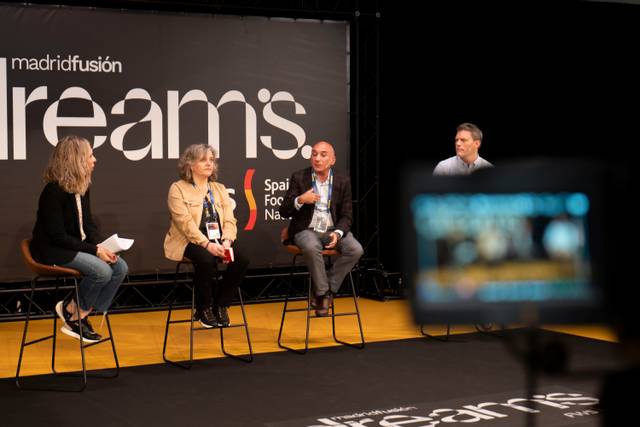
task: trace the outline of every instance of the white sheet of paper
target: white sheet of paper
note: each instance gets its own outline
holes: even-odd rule
[[[116,234],[114,234],[108,238],[99,245],[115,253],[120,252],[124,250],[128,250],[134,243],[134,239],[121,238]]]

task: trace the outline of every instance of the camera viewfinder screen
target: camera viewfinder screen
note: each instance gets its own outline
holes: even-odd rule
[[[418,268],[415,279],[417,300],[427,304],[531,302],[564,301],[584,301],[592,297],[588,231],[590,200],[586,194],[579,192],[533,193],[522,192],[505,194],[459,193],[418,194],[413,196],[410,207],[416,234]]]

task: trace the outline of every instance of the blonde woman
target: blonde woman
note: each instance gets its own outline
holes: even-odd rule
[[[192,261],[194,268],[194,277],[196,312],[194,318],[199,321],[203,327],[209,328],[229,325],[228,307],[245,275],[249,262],[242,253],[234,248],[235,261],[225,261],[225,249],[231,248],[237,238],[237,227],[230,198],[224,185],[216,181],[217,171],[216,153],[211,146],[204,144],[196,144],[188,147],[181,156],[178,166],[180,179],[171,185],[168,196],[168,205],[171,217],[170,229],[166,235],[164,243],[165,257],[178,262],[185,257]],[[216,288],[214,279],[219,262],[226,264],[226,268],[222,273],[222,279]]]
[[[79,340],[82,322],[82,337],[85,342],[97,342],[102,338],[92,327],[87,317],[92,311],[103,312],[107,311],[128,270],[128,266],[123,259],[97,244],[102,241],[91,214],[89,189],[96,160],[89,142],[83,138],[75,136],[67,136],[60,140],[51,155],[44,173],[45,186],[40,196],[36,222],[31,243],[31,250],[35,260],[42,263],[72,268],[81,272],[83,277],[79,285],[79,302],[72,298],[57,303],[56,312],[63,322],[62,332]]]

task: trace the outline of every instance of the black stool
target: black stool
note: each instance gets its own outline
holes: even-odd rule
[[[440,341],[449,341],[450,335],[450,330],[451,324],[447,323],[447,332],[445,338],[441,337],[432,335],[425,332],[425,325],[421,325],[420,328],[421,333],[426,337]]]
[[[173,294],[173,299],[170,299],[167,317],[163,347],[163,360],[168,363],[186,369],[191,369],[193,361],[193,335],[194,331],[202,330],[219,329],[220,335],[221,350],[226,356],[246,362],[251,362],[253,358],[252,348],[241,290],[238,291],[243,322],[222,327],[208,328],[194,326],[195,296],[195,286],[191,283],[182,283],[178,282],[178,277],[182,265],[192,265],[191,261],[185,257],[183,260],[177,263],[174,279],[174,286],[170,294]],[[186,323],[190,322],[189,337],[189,358],[188,363],[180,362],[168,359],[166,353],[169,331],[169,325],[177,323]],[[227,328],[235,328],[242,327],[245,329],[249,352],[249,356],[245,357],[238,355],[229,353],[225,350],[224,339],[224,330]],[[177,299],[177,291],[181,284],[186,287],[191,291],[191,310],[190,319],[180,320],[171,320],[171,316],[174,305]],[[217,273],[214,279],[218,283]]]
[[[446,336],[442,337],[435,336],[427,333],[424,331],[425,325],[421,325],[420,328],[422,334],[427,337],[433,339],[440,341],[449,341],[450,337],[450,330],[451,324],[447,323],[447,331]],[[475,324],[476,330],[481,333],[489,333],[493,328],[493,323],[486,323],[484,324]]]
[[[290,295],[288,292],[285,298],[278,338],[278,347],[300,354],[305,354],[308,350],[309,338],[310,320],[317,318],[325,318],[311,314],[312,282],[310,274],[308,278],[307,308],[287,308]],[[352,296],[355,306],[355,311],[338,313],[335,312],[335,305],[333,299],[330,309],[330,315],[332,322],[332,332],[334,341],[341,344],[359,349],[364,348],[365,344],[361,320],[353,278],[351,272],[348,273],[349,280],[351,288]],[[282,344],[282,336],[286,314],[293,312],[301,312],[306,310],[306,322],[305,345],[304,349],[296,349]],[[339,316],[356,316],[358,324],[361,341],[355,344],[346,342],[338,339],[336,335],[335,324],[335,318]],[[297,257],[302,255],[302,251],[297,245],[285,245],[286,249],[293,257],[289,280],[289,287],[291,288]],[[323,257],[330,260],[330,256],[340,256],[338,250],[322,250]],[[288,231],[286,227],[281,233],[281,240],[284,244],[288,239]]]
[[[58,317],[54,309],[53,313],[53,330],[51,335],[28,341],[27,336],[33,302],[37,281],[42,278],[55,279],[54,299],[56,302],[60,283],[68,279],[73,281],[74,285],[75,300],[79,301],[78,279],[82,277],[80,272],[74,269],[42,264],[35,261],[31,254],[29,246],[30,240],[26,239],[21,242],[21,250],[24,261],[29,269],[36,274],[31,281],[31,290],[20,350],[16,373],[15,381],[18,388],[25,389],[19,380],[23,354],[26,347],[52,338],[52,353],[51,370],[54,375],[65,375],[56,371],[55,367],[57,324]],[[107,375],[92,375],[92,377],[109,378],[117,377],[119,373],[119,365],[108,314],[104,314],[109,332],[109,336],[97,342],[91,343],[85,345],[82,336],[82,322],[80,322],[80,348],[82,363],[82,380],[80,388],[67,391],[83,391],[87,384],[87,374],[84,349],[110,340],[115,363],[115,372]]]

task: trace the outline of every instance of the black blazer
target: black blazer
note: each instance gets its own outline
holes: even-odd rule
[[[299,232],[309,227],[312,219],[315,206],[312,204],[303,204],[300,210],[296,210],[294,203],[295,198],[312,188],[312,167],[294,172],[289,181],[289,188],[280,207],[279,212],[282,217],[292,217],[288,228],[290,241]],[[330,210],[333,222],[335,228],[343,231],[345,235],[350,231],[353,219],[352,208],[352,198],[351,185],[349,176],[338,172],[334,169],[333,187],[331,197],[331,206]]]
[[[102,241],[92,217],[90,207],[90,194],[88,190],[81,198],[81,203],[84,229],[86,236],[85,242],[81,240],[78,214],[74,194],[65,192],[57,183],[47,183],[40,196],[36,222],[30,247],[33,256],[36,261],[46,264],[61,264],[71,261],[79,251],[95,255],[97,251],[96,244]]]

